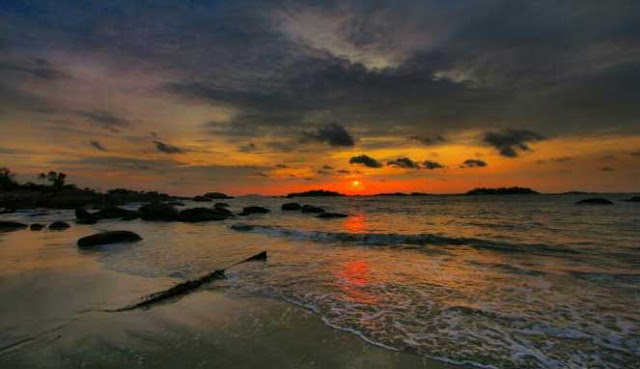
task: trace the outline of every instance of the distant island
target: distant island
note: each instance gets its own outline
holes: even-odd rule
[[[530,188],[518,187],[501,187],[499,188],[476,188],[471,190],[466,193],[466,195],[511,195],[534,194],[538,194],[540,193]]]
[[[338,192],[325,190],[308,190],[310,191],[298,192],[290,193],[285,196],[286,198],[303,197],[340,197],[345,196],[345,195]]]

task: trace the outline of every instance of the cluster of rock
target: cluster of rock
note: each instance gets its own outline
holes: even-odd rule
[[[281,206],[281,210],[286,211],[299,211],[305,213],[318,214],[317,217],[322,219],[341,218],[348,217],[348,214],[339,213],[327,212],[322,208],[310,205],[302,205],[298,203],[286,203]]]
[[[67,222],[57,221],[52,223],[47,226],[47,225],[39,223],[33,223],[29,225],[23,223],[10,221],[0,221],[0,232],[6,232],[19,230],[28,228],[32,231],[39,231],[47,228],[52,231],[62,231],[71,227]]]

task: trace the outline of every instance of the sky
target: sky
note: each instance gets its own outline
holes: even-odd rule
[[[140,0],[87,1],[0,0],[0,167],[10,167],[22,181],[35,181],[38,173],[51,170],[66,172],[73,183],[103,190],[119,187],[187,195],[218,191],[234,194],[276,194],[320,188],[354,194],[401,192],[457,193],[476,187],[527,186],[547,193],[574,190],[634,193],[640,189],[640,2],[633,0],[535,0],[258,1]]]

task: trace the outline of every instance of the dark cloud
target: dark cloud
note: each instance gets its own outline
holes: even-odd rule
[[[338,124],[328,124],[317,128],[315,132],[308,132],[304,133],[304,140],[310,140],[319,142],[323,142],[335,147],[339,146],[350,147],[355,145],[355,138],[342,126]]]
[[[55,67],[47,60],[42,58],[30,58],[32,59],[20,60],[0,60],[0,73],[4,74],[7,73],[21,74],[28,78],[33,78],[51,81],[69,77],[66,73]]]
[[[615,171],[615,168],[608,166],[603,166],[605,167],[601,167],[600,170],[604,172],[611,172]]]
[[[358,156],[352,157],[349,161],[350,164],[359,164],[372,168],[381,168],[382,164],[377,160],[373,158],[366,155],[360,155]]]
[[[631,156],[640,157],[640,150],[636,151],[633,151],[629,153]]]
[[[389,166],[395,166],[400,168],[413,169],[418,169],[420,168],[420,164],[406,157],[401,157],[396,159],[388,161],[387,164]]]
[[[485,143],[490,145],[497,149],[502,156],[513,158],[518,156],[517,150],[528,151],[530,150],[528,143],[540,141],[546,138],[545,137],[529,130],[519,129],[506,129],[501,131],[491,131],[486,133],[483,139]]]
[[[541,159],[536,161],[537,164],[543,164],[548,162],[557,163],[561,163],[568,162],[573,160],[573,157],[567,156],[563,156],[565,157],[559,157],[547,159]]]
[[[119,132],[121,128],[126,128],[131,125],[130,121],[106,111],[100,110],[93,110],[91,111],[79,111],[78,114],[80,116],[90,120],[93,123],[103,128],[115,133]]]
[[[168,154],[180,154],[185,152],[184,150],[180,148],[164,142],[158,140],[154,140],[153,142],[155,146],[157,151],[160,152]]]
[[[336,171],[338,172],[336,173],[343,174],[351,174],[351,172],[349,170],[341,169]]]
[[[422,163],[422,167],[425,169],[430,170],[441,169],[445,167],[441,164],[437,162],[427,160]]]
[[[91,146],[97,150],[102,151],[108,151],[100,142],[95,140],[90,140],[92,141],[89,141],[90,146]]]
[[[239,146],[238,149],[241,152],[248,153],[256,151],[257,148],[255,144],[251,142],[247,143],[247,144]]]
[[[429,146],[446,143],[448,141],[441,135],[437,135],[433,136],[414,136],[410,137],[410,139],[415,140],[425,145]]]
[[[280,169],[290,168],[289,167],[289,166],[285,164],[280,163],[275,165],[275,168]]]
[[[464,161],[462,165],[460,165],[460,168],[470,168],[485,167],[488,165],[485,161],[477,159],[468,159]]]

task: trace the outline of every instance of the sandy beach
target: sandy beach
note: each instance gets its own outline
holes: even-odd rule
[[[275,368],[454,368],[410,353],[395,352],[369,344],[353,334],[334,329],[324,324],[318,316],[297,306],[272,299],[238,295],[227,290],[224,283],[214,283],[205,289],[174,302],[146,310],[117,313],[102,312],[101,309],[118,307],[177,282],[174,278],[148,278],[130,275],[106,269],[96,260],[100,254],[79,252],[73,244],[75,231],[64,233],[38,233],[26,231],[0,234],[0,257],[4,272],[0,281],[0,367],[5,368],[250,368],[254,367]]]

